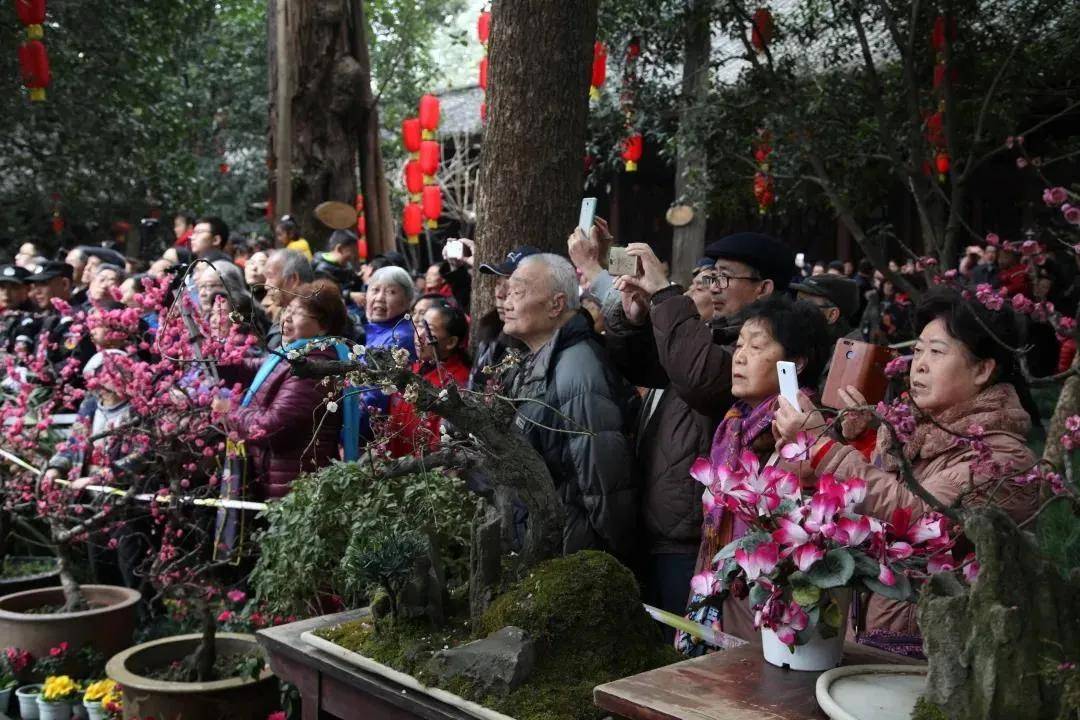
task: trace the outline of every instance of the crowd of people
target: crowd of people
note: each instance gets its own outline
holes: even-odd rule
[[[944,502],[980,495],[985,468],[953,436],[976,424],[985,431],[997,473],[1032,465],[1026,437],[1038,418],[1014,353],[1024,330],[1007,304],[996,311],[967,300],[956,286],[927,287],[926,275],[912,261],[880,273],[868,261],[809,263],[780,240],[756,233],[731,234],[708,244],[686,288],[671,280],[669,269],[646,243],[627,246],[639,272],[615,277],[605,268],[612,237],[604,221],[569,236],[565,256],[519,246],[498,263],[474,266],[471,240],[462,240],[466,251],[415,273],[398,252],[361,260],[356,235],[343,229],[332,232],[325,251],[314,253],[291,217],[281,218],[274,239],[236,239],[221,218],[179,215],[175,223],[176,243],[150,263],[128,258],[113,247],[79,245],[50,260],[28,242],[0,273],[0,350],[16,354],[44,343],[55,365],[74,359],[89,378],[109,353],[122,352],[102,326],[81,337],[72,330],[79,315],[124,308],[140,313],[140,326],[150,337],[162,319],[139,305],[142,291],[164,277],[218,328],[236,326],[260,339],[234,362],[219,364],[220,377],[244,388],[241,403],[221,396],[213,404],[246,443],[255,500],[284,497],[297,476],[340,459],[352,460],[367,442],[395,457],[436,449],[445,429],[440,419],[419,411],[400,394],[368,389],[337,413],[316,379],[296,376],[283,358],[319,339],[341,340],[341,347],[391,348],[406,354],[415,372],[437,387],[453,384],[482,394],[495,384],[518,405],[515,425],[543,458],[565,510],[564,552],[595,548],[615,554],[639,575],[647,602],[678,614],[686,610],[691,578],[711,563],[717,550],[747,530],[722,511],[706,511],[690,466],[700,457],[733,460],[749,450],[765,465],[779,462],[777,448],[818,427],[806,459],[793,468],[809,486],[822,474],[857,475],[870,483],[860,511],[886,520],[899,506],[927,510],[901,483],[882,430],[856,409],[867,404],[856,387],[842,390],[851,412],[833,429],[816,407],[836,341],[845,337],[894,347],[911,356],[908,393],[918,410],[904,456],[920,481]],[[1068,308],[1077,291],[1050,262],[1031,272],[1011,249],[968,247],[954,274],[957,286],[989,285]],[[860,629],[888,648],[908,648],[917,634],[912,608],[874,599]],[[697,609],[697,618],[750,641],[757,637],[746,602],[732,595],[721,607]],[[96,431],[124,422],[123,388],[112,388],[78,411]],[[1071,360],[1075,347],[1029,328],[1030,342],[1055,344],[1044,353],[1032,353],[1033,371],[1048,373]],[[493,277],[493,310],[482,318],[468,315],[475,272]],[[794,362],[803,394],[798,408],[781,397],[776,362]],[[1033,513],[1038,490],[1017,486],[1003,505],[1018,520]],[[67,456],[50,465],[55,478],[81,460]],[[311,352],[331,358],[343,357],[330,342]],[[894,280],[921,295],[917,303]]]

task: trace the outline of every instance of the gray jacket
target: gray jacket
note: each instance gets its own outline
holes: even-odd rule
[[[627,407],[633,392],[608,361],[603,348],[581,313],[566,323],[544,347],[526,358],[512,382],[512,395],[520,401],[515,423],[545,460],[565,509],[564,553],[568,554],[584,549],[601,549],[627,560],[634,555],[639,493],[634,473],[632,445],[625,432],[629,422]]]

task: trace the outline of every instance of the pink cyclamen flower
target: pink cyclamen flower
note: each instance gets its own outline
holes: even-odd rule
[[[246,600],[246,592],[236,589],[227,592],[227,597],[229,601],[237,604],[242,603]]]
[[[707,597],[712,595],[719,591],[719,585],[716,579],[715,573],[710,570],[706,570],[692,577],[690,585],[693,593]]]
[[[1062,207],[1062,211],[1066,221],[1073,225],[1080,225],[1080,207],[1069,204],[1064,204]]]
[[[895,576],[892,570],[887,563],[880,563],[878,581],[884,585],[892,587],[896,584]]]
[[[980,566],[973,552],[964,557],[964,564],[962,568],[962,573],[965,579],[969,583],[973,583],[977,580],[980,570]]]
[[[779,561],[779,546],[771,541],[759,545],[752,551],[748,551],[742,548],[737,549],[734,556],[737,564],[745,571],[748,581],[753,581],[763,574],[772,573]]]
[[[860,516],[857,520],[849,517],[840,518],[836,524],[838,532],[834,534],[833,539],[849,547],[855,547],[860,545],[868,539],[871,533],[871,526],[869,518],[865,516]]]
[[[807,543],[796,548],[792,556],[795,563],[800,571],[805,572],[809,570],[814,564],[825,556],[824,550],[811,543]]]
[[[816,441],[816,438],[806,431],[801,431],[797,433],[795,441],[784,445],[780,450],[780,454],[783,459],[791,461],[798,460],[809,460],[809,450]]]
[[[811,537],[809,533],[805,530],[796,522],[788,518],[779,518],[777,521],[779,528],[772,533],[772,537],[775,542],[783,546],[797,547],[809,542]]]
[[[233,615],[232,611],[224,610],[218,615],[217,620],[219,622],[228,622],[232,619]]]
[[[932,574],[951,571],[955,569],[955,563],[952,557],[947,553],[940,553],[929,558],[927,562],[927,572]]]
[[[1065,203],[1068,199],[1068,191],[1063,187],[1059,187],[1046,188],[1043,193],[1043,201],[1048,206],[1057,206]]]
[[[797,634],[809,626],[809,617],[799,604],[793,601],[785,608],[780,617],[779,624],[773,629],[779,640],[790,647],[795,645],[797,641]]]

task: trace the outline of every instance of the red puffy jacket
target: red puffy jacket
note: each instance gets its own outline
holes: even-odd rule
[[[388,408],[389,420],[388,434],[390,438],[388,449],[392,456],[400,457],[416,453],[424,448],[433,450],[439,446],[441,417],[433,413],[419,414],[416,408],[399,394],[394,394],[390,399]],[[455,353],[437,368],[432,368],[422,376],[435,387],[443,387],[452,383],[461,388],[467,387],[470,369],[463,360],[460,353]],[[421,363],[414,363],[414,372],[420,372]]]
[[[259,499],[281,498],[288,493],[292,482],[301,472],[316,470],[339,458],[339,437],[342,426],[342,413],[328,413],[321,405],[327,391],[317,386],[318,380],[299,378],[293,375],[289,363],[282,360],[262,384],[247,407],[235,409],[229,416],[231,428],[237,431],[245,443],[248,455],[249,486]],[[229,382],[239,381],[249,385],[262,363],[263,359],[245,359],[241,365],[220,367],[221,376]],[[332,350],[320,350],[311,352],[310,357],[338,358]]]

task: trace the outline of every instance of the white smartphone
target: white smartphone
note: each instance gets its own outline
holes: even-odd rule
[[[796,366],[793,362],[787,361],[778,361],[776,365],[780,389],[780,393],[794,408],[799,409],[800,405],[798,396],[799,391]]]
[[[464,244],[459,240],[453,239],[446,242],[444,250],[444,255],[446,260],[461,260],[464,256]]]
[[[587,197],[582,200],[578,226],[587,236],[593,227],[595,214],[596,210],[597,198],[593,197]]]

